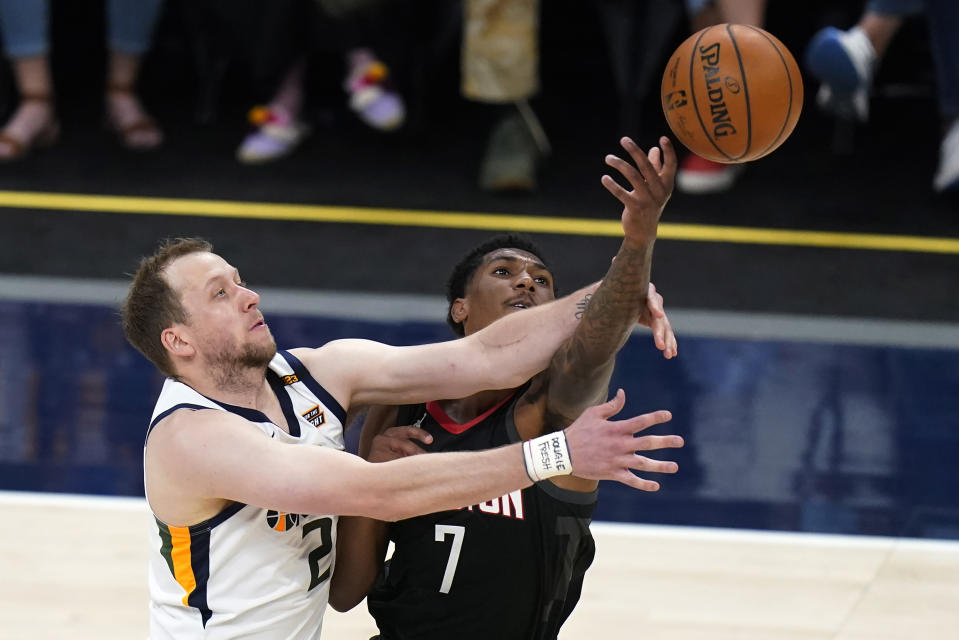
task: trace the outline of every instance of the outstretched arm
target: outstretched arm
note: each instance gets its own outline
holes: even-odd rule
[[[625,236],[618,252],[600,286],[590,298],[580,323],[569,340],[560,348],[549,367],[547,413],[568,423],[584,408],[605,398],[616,355],[627,339],[637,320],[652,326],[657,344],[668,358],[676,353],[675,339],[662,310],[662,300],[650,283],[651,262],[660,216],[672,192],[677,163],[674,149],[668,138],[661,137],[662,150],[653,147],[647,155],[628,137],[620,141],[636,166],[612,154],[606,157],[607,164],[619,171],[633,188],[627,191],[608,175],[601,177],[605,188],[623,204],[622,223]]]
[[[378,464],[367,462],[350,454],[325,447],[290,444],[271,438],[242,418],[224,411],[180,409],[161,421],[151,432],[145,451],[146,484],[155,515],[173,526],[188,526],[216,514],[231,501],[292,513],[362,515],[389,521],[475,504],[530,485],[532,477],[542,478],[544,467],[567,474],[574,472],[586,478],[615,480],[637,489],[656,487],[656,483],[637,477],[629,470],[674,472],[676,464],[646,459],[637,455],[635,433],[672,418],[666,410],[618,421],[609,420],[624,407],[625,395],[620,391],[612,401],[590,408],[564,431],[550,434],[551,441],[565,441],[569,455],[554,457],[552,448],[542,449],[543,459],[532,457],[523,443],[480,452],[457,452],[407,457]],[[677,439],[673,436],[649,436],[660,440]]]
[[[461,398],[482,390],[511,388],[519,385],[546,368],[556,350],[572,333],[579,321],[577,313],[585,297],[596,288],[595,283],[561,299],[520,313],[507,315],[481,330],[464,338],[440,343],[403,347],[395,347],[365,340],[337,340],[317,349],[298,349],[294,351],[318,381],[346,408],[358,404],[403,404],[428,401],[438,398]]]

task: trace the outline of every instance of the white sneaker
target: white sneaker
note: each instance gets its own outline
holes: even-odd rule
[[[864,122],[868,117],[868,94],[877,60],[877,54],[871,42],[863,31],[857,27],[844,31],[831,27],[826,27],[815,34],[805,51],[805,64],[809,72],[822,83],[817,96],[817,105],[842,117]]]
[[[959,118],[956,118],[942,141],[940,151],[940,160],[933,184],[934,188],[937,192],[952,191],[959,191]]]

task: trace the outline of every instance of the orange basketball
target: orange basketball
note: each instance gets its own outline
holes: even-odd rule
[[[765,156],[780,146],[792,132],[799,118],[803,101],[803,87],[799,68],[790,52],[776,37],[757,27],[738,24],[719,24],[704,29],[694,34],[681,44],[670,58],[662,79],[661,95],[664,114],[675,136],[689,149],[700,156],[720,163],[742,163]]]

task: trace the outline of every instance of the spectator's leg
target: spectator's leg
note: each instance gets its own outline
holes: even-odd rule
[[[821,82],[816,99],[820,108],[832,113],[842,120],[864,122],[868,119],[869,97],[874,71],[905,18],[922,10],[921,0],[872,0],[855,26],[846,31],[827,26],[815,34],[806,50],[805,63],[811,74]]]
[[[480,171],[480,187],[492,191],[531,190],[535,188],[536,168],[539,157],[548,152],[548,141],[527,101],[539,88],[538,67],[539,0],[467,0],[464,9],[464,31],[462,57],[462,94],[469,99],[506,107],[491,133]]]
[[[142,57],[148,49],[162,0],[108,0],[107,8],[109,57],[106,101],[108,118],[124,146],[137,150],[153,149],[160,145],[164,134],[143,108],[135,89]]]
[[[0,30],[7,55],[11,58],[18,91],[20,95],[20,104],[0,134],[0,160],[12,160],[21,156],[34,146],[51,143],[57,138],[58,130],[52,98],[53,90],[48,61],[49,42],[48,37],[49,13],[47,1],[41,0],[19,1],[13,0],[0,0]]]

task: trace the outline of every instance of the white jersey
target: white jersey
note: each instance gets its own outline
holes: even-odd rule
[[[288,639],[319,638],[329,594],[329,581],[333,567],[337,516],[299,515],[235,503],[211,519],[189,527],[168,526],[157,519],[151,529],[150,575],[150,637],[155,640],[250,638]],[[170,378],[162,389],[151,420],[150,430],[168,414],[179,409],[231,411],[257,425],[266,434],[286,442],[344,449],[343,430],[345,411],[311,376],[302,363],[289,352],[279,352],[270,363],[266,376],[281,405],[290,433],[272,423],[262,412],[215,401]]]

